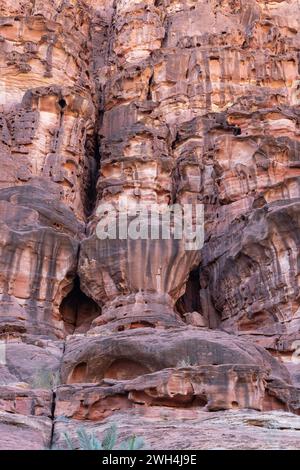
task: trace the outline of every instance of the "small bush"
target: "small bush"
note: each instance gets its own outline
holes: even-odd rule
[[[114,450],[112,449],[121,450],[138,450],[144,448],[144,443],[143,439],[134,435],[130,437],[126,440],[120,443],[119,447],[116,447],[118,437],[117,428],[114,423],[106,432],[102,440],[102,442],[97,438],[93,432],[89,433],[82,427],[77,430],[76,433],[78,437],[79,445],[79,450]],[[58,449],[61,450],[77,450],[77,447],[72,440],[69,433],[65,431],[64,436],[67,448],[68,449]]]
[[[176,366],[178,367],[176,368],[180,368],[189,367],[193,365],[193,363],[190,357],[188,357],[178,362]]]

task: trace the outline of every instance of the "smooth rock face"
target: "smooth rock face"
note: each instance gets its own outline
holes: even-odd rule
[[[51,435],[52,423],[50,418],[37,417],[35,418],[20,414],[13,414],[10,412],[4,412],[0,411],[0,450],[46,450],[51,444]]]
[[[95,235],[82,242],[81,246],[79,264],[79,271],[83,290],[98,303],[104,303],[100,317],[94,320],[93,325],[97,326],[109,323],[120,328],[136,324],[153,326],[158,325],[170,326],[183,323],[179,315],[174,311],[175,303],[184,292],[184,287],[188,279],[189,271],[199,259],[199,253],[185,250],[182,240],[99,240]]]
[[[0,0],[0,427],[0,449],[38,449],[64,447],[63,431],[68,431],[76,443],[76,431],[81,425],[101,436],[111,423],[118,422],[121,440],[132,433],[143,436],[148,449],[291,449],[299,447],[300,373],[297,346],[300,336],[299,266],[300,192],[299,127],[300,13],[298,1],[234,0],[115,0],[50,1]],[[97,210],[104,203],[118,213],[120,202],[132,207],[137,204],[204,204],[205,242],[200,250],[186,251],[185,240],[99,240],[97,224],[106,220]]]

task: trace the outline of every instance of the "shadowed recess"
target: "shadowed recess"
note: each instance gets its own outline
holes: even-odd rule
[[[69,293],[62,301],[60,308],[61,316],[63,320],[66,334],[80,333],[84,333],[89,330],[90,327],[93,320],[100,315],[101,311],[100,307],[91,299],[82,292],[80,288],[80,282],[77,276],[74,281],[73,288]]]

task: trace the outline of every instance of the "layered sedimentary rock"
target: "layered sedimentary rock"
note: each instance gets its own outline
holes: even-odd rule
[[[97,424],[93,422],[81,422],[86,430],[102,435],[107,426],[117,420],[120,432],[119,443],[128,436],[136,433],[147,441],[146,448],[163,450],[167,449],[240,450],[260,450],[297,449],[299,441],[299,417],[289,413],[275,412],[263,413],[254,411],[231,411],[206,413],[200,410],[181,410],[179,414],[177,410],[167,408],[154,407],[149,414],[147,409],[136,411],[119,411],[111,418],[105,421],[105,424]],[[54,441],[58,447],[66,448],[63,438],[63,433],[67,431],[72,438],[73,442],[79,447],[78,437],[74,431],[77,425],[76,420],[57,419],[56,423]]]
[[[39,448],[62,447],[64,430],[76,439],[76,429],[81,425],[101,436],[109,424],[118,420],[122,436],[134,429],[153,448],[215,448],[218,441],[221,448],[295,448],[299,439],[300,380],[295,345],[299,337],[299,148],[299,6],[297,1],[225,0],[81,0],[41,2],[0,0],[0,332],[0,448]],[[96,228],[107,219],[98,209],[107,204],[120,220],[123,206],[133,208],[140,204],[158,207],[200,203],[204,208],[204,245],[187,251],[186,239],[100,239]]]
[[[30,185],[0,189],[1,225],[1,252],[0,256],[1,274],[1,312],[0,323],[2,332],[9,331],[26,332],[59,337],[64,333],[64,323],[59,308],[65,290],[70,283],[69,277],[76,272],[77,256],[79,245],[76,235],[84,228],[76,219],[71,211],[56,199],[55,194],[51,197],[50,190],[47,194],[47,202],[45,202],[45,191]]]

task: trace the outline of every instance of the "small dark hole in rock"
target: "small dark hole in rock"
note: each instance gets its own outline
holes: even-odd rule
[[[233,133],[236,137],[237,136],[242,134],[241,128],[237,126],[236,126],[233,131]]]
[[[65,108],[67,104],[65,100],[62,98],[61,98],[58,103],[59,103],[59,106],[63,109]]]

